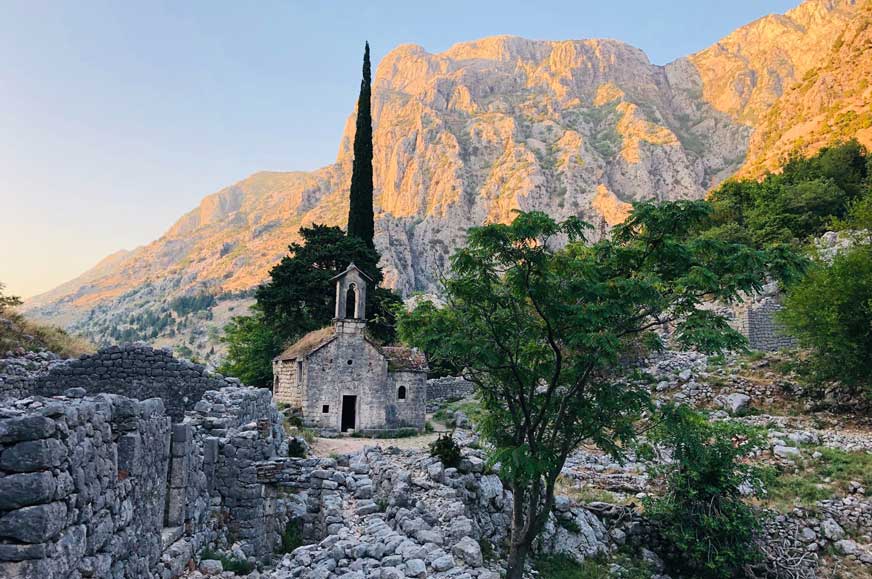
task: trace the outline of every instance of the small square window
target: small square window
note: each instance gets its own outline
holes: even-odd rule
[[[329,413],[329,409],[330,409],[329,405],[323,405],[322,408],[322,413]]]

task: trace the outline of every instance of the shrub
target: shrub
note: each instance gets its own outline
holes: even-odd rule
[[[759,560],[760,552],[753,545],[758,522],[753,510],[741,500],[739,488],[744,482],[757,481],[755,472],[741,460],[752,448],[762,443],[762,436],[755,430],[728,422],[709,423],[704,416],[684,406],[667,406],[663,411],[663,421],[652,432],[651,441],[670,449],[674,461],[654,469],[665,477],[666,490],[662,498],[645,500],[646,513],[657,525],[663,537],[673,548],[666,558],[674,571],[684,576],[708,579],[730,579],[744,576],[743,569]]]
[[[207,548],[202,551],[200,555],[200,560],[217,560],[221,562],[224,571],[242,575],[250,574],[255,568],[252,563],[245,559],[238,559],[227,555],[221,552],[216,551]]]
[[[431,456],[438,458],[447,467],[456,468],[459,464],[462,455],[460,448],[451,435],[441,435],[433,442],[429,446]]]
[[[290,553],[304,544],[301,525],[299,521],[293,520],[287,523],[285,530],[281,537],[281,546],[279,549],[279,553]]]
[[[790,288],[780,318],[801,345],[812,350],[809,366],[813,378],[819,381],[836,379],[854,388],[872,387],[872,376],[869,372],[869,361],[872,356],[872,250],[872,245],[859,245],[836,256],[831,265],[818,264],[803,280]]]
[[[307,448],[298,438],[294,437],[289,440],[288,445],[288,456],[294,458],[305,458],[307,453]]]

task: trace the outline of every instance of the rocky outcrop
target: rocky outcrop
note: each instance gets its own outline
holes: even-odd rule
[[[846,27],[857,27],[859,7],[851,0],[810,0],[785,15],[767,17],[740,29],[707,50],[664,66],[652,65],[641,50],[613,40],[536,41],[503,36],[462,43],[436,55],[414,45],[399,46],[379,64],[373,86],[376,244],[383,257],[387,283],[403,293],[431,290],[470,226],[511,219],[514,210],[543,210],[558,219],[579,215],[595,226],[591,236],[597,236],[625,217],[630,201],[699,198],[742,165],[753,128],[809,70],[824,60]],[[351,167],[354,115],[349,118],[335,164],[311,173],[258,173],[207,198],[154,242],[126,254],[115,254],[81,277],[28,302],[28,315],[62,323],[103,343],[115,334],[133,332],[158,344],[184,344],[202,357],[214,354],[208,328],[218,331],[231,315],[248,305],[238,294],[255,286],[284,254],[301,224],[344,224]],[[184,320],[170,310],[173,297],[205,293],[223,298],[206,311]]]

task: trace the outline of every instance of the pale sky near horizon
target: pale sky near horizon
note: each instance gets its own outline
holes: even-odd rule
[[[236,2],[203,0],[175,2],[0,0],[0,280],[11,294],[31,297],[78,275],[115,250],[134,248],[157,238],[204,196],[260,170],[311,170],[334,161],[344,123],[357,98],[363,41],[369,39],[375,63],[398,44],[415,43],[434,53],[460,42],[497,34],[509,34],[538,39],[616,38],[643,49],[653,62],[661,65],[710,45],[734,29],[768,13],[785,12],[800,0],[667,1],[625,0],[541,0],[536,2],[477,0],[429,2],[362,0],[353,2],[283,1]]]

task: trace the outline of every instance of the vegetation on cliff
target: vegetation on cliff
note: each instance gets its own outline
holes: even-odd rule
[[[0,354],[20,348],[33,351],[46,350],[53,352],[63,357],[75,357],[93,351],[93,346],[84,339],[74,336],[59,327],[31,322],[13,309],[21,304],[20,297],[4,294],[4,284],[0,282]]]
[[[711,194],[710,199],[715,209],[714,220],[715,225],[707,234],[761,246],[773,243],[802,243],[823,233],[851,215],[860,212],[870,201],[870,178],[872,159],[857,141],[849,141],[825,148],[810,158],[795,157],[789,160],[779,173],[769,173],[760,181],[749,179],[728,181]]]

